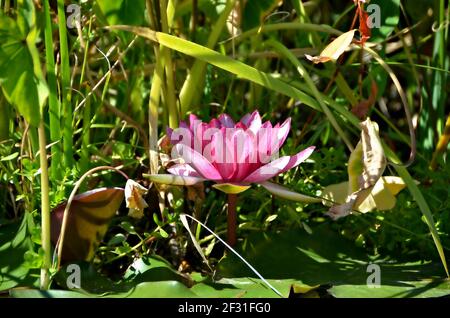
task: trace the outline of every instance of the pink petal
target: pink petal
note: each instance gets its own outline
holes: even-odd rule
[[[174,174],[172,175],[186,176],[197,177],[201,177],[199,173],[193,169],[190,165],[186,164],[177,164],[171,167],[172,168],[167,169],[169,173]]]
[[[256,134],[259,129],[260,129],[262,125],[262,121],[258,111],[254,111],[256,112],[253,112],[249,120],[248,124],[246,124],[248,128],[249,129]]]
[[[203,156],[199,153],[183,144],[178,144],[175,146],[176,154],[173,158],[180,157],[184,159],[185,163],[190,165],[193,169],[199,173],[199,175],[207,179],[214,180],[223,180],[220,174],[214,166]]]
[[[235,134],[229,130],[223,129],[214,134],[211,143],[212,147],[211,156],[211,161],[216,168],[219,172],[224,180],[229,180],[234,173],[236,166],[235,158],[233,150],[233,145],[231,140],[229,140],[230,136],[225,135],[228,134]]]
[[[315,148],[316,147],[312,146],[291,157],[287,156],[282,157],[275,160],[259,168],[252,173],[244,179],[244,182],[260,183],[269,179],[276,175],[280,174],[290,169],[295,167],[305,160],[311,155]]]
[[[280,126],[277,124],[274,128],[272,134],[272,135],[273,144],[275,144],[271,150],[271,155],[272,155],[279,151],[279,150],[284,143],[289,133],[291,126],[291,118],[289,118]]]
[[[235,124],[233,120],[229,115],[225,114],[221,114],[218,118],[222,125],[227,128],[232,128],[236,125]]]

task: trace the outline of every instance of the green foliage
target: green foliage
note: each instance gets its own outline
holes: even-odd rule
[[[328,209],[321,204],[296,202],[272,196],[262,186],[254,185],[237,196],[238,240],[237,249],[284,297],[438,297],[450,295],[442,264],[450,250],[450,201],[448,153],[441,157],[436,172],[427,168],[445,120],[448,85],[448,11],[445,1],[419,1],[373,0],[363,6],[380,5],[381,28],[372,30],[371,47],[381,58],[351,49],[334,64],[312,65],[303,54],[316,55],[337,36],[348,30],[355,13],[354,1],[290,1],[256,0],[240,1],[240,12],[233,1],[206,0],[190,1],[100,0],[81,3],[81,30],[65,28],[63,0],[58,1],[60,12],[51,6],[36,10],[32,0],[19,0],[0,8],[0,291],[10,290],[11,297],[278,297],[240,261],[204,229],[195,225],[188,225],[214,272],[205,265],[179,218],[181,213],[193,215],[221,237],[226,233],[226,195],[208,182],[191,185],[156,186],[146,175],[168,173],[170,149],[164,139],[167,126],[177,126],[177,120],[193,113],[206,122],[224,112],[236,119],[256,109],[273,124],[292,117],[292,129],[279,155],[290,155],[315,144],[317,149],[304,164],[271,180],[291,190],[319,200],[325,187],[348,180],[349,149],[359,141],[359,119],[351,112],[370,98],[373,82],[376,86],[375,104],[367,107],[367,115],[380,126],[380,135],[390,161],[404,160],[410,152],[408,126],[397,90],[381,61],[392,68],[408,98],[409,108],[417,122],[417,160],[408,168],[387,165],[385,175],[400,175],[410,188],[399,193],[394,209],[363,214],[354,213],[333,223],[325,214]],[[46,134],[50,169],[50,201],[53,208],[66,201],[77,180],[89,169],[104,165],[115,166],[150,190],[145,199],[149,206],[141,220],[130,217],[124,203],[111,209],[104,203],[98,203],[99,215],[108,219],[100,236],[91,230],[90,262],[75,261],[81,268],[82,290],[68,290],[66,268],[55,269],[50,292],[37,292],[37,278],[44,259],[42,246],[40,166],[37,127],[42,117]],[[100,188],[124,187],[124,177],[103,171],[88,178],[79,193]],[[382,287],[373,289],[366,288],[367,266],[372,262],[382,267]],[[67,242],[73,246],[82,243],[79,236],[93,228],[84,227]],[[233,185],[220,185],[224,191],[239,190]],[[43,111],[48,91],[50,111]],[[161,9],[158,4],[177,5]]]

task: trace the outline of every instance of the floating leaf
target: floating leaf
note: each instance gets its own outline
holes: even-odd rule
[[[336,61],[345,51],[349,47],[352,42],[356,30],[351,30],[341,35],[334,40],[328,45],[325,48],[320,54],[319,56],[313,56],[306,54],[305,55],[307,59],[315,63],[315,64],[328,62],[329,61]]]
[[[148,190],[133,180],[128,179],[125,188],[125,193],[126,207],[129,208],[129,216],[137,219],[141,219],[144,215],[144,209],[148,207],[147,203],[143,197],[148,191]]]
[[[62,255],[62,259],[66,261],[87,260],[91,260],[94,255],[96,249],[107,230],[110,221],[116,212],[123,200],[124,196],[124,189],[120,188],[99,188],[101,189],[92,190],[79,195],[75,196],[71,204],[68,214],[68,219]],[[52,213],[52,236],[52,241],[55,245],[59,238],[66,202],[56,208]]]

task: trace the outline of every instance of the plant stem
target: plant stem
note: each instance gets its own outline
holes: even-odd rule
[[[49,87],[49,108],[50,130],[50,140],[52,144],[61,140],[60,113],[60,106],[58,100],[58,89],[55,71],[55,64],[53,48],[53,40],[51,16],[50,15],[49,0],[44,0],[45,24],[45,46],[46,58],[47,80]],[[52,162],[58,163],[50,166],[52,180],[61,180],[62,174],[62,170],[59,165],[62,153],[61,150],[61,143],[56,143],[51,148],[52,158]]]
[[[65,167],[72,167],[74,159],[73,156],[73,135],[72,122],[73,116],[71,102],[70,75],[70,66],[67,36],[66,19],[65,17],[64,0],[57,0],[58,8],[58,17],[60,44],[60,52],[61,66],[60,70],[61,76],[61,84],[62,108],[64,121],[63,138],[63,143],[64,161]]]
[[[169,118],[169,125],[172,129],[178,127],[178,111],[175,92],[174,79],[173,66],[171,54],[169,49],[163,46],[160,46],[160,58],[162,58],[165,70],[166,80],[166,92],[165,101],[167,105]],[[162,31],[168,34],[172,23],[167,14],[167,10],[168,6],[167,0],[161,0],[160,3],[161,17]],[[170,1],[169,4],[173,5],[172,1]]]
[[[228,224],[227,231],[227,240],[229,245],[231,246],[235,246],[237,241],[236,233],[237,223],[236,207],[237,199],[237,194],[228,194],[228,203],[227,224]]]
[[[50,226],[50,215],[49,192],[48,165],[47,159],[46,144],[45,128],[43,119],[42,118],[38,129],[39,141],[39,145],[40,153],[39,151],[41,174],[41,226],[42,232],[41,236],[42,248],[44,252],[44,257],[43,264],[41,268],[41,275],[40,288],[43,290],[48,290],[50,283],[49,269],[51,265],[51,249]]]

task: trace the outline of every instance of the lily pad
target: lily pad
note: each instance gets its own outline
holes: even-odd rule
[[[367,255],[364,249],[356,247],[352,242],[347,240],[331,229],[327,223],[313,228],[312,235],[302,232],[293,230],[275,234],[261,233],[250,236],[241,247],[239,252],[248,261],[268,280],[293,280],[309,286],[321,285],[326,286],[332,285],[331,293],[337,297],[410,297],[422,297],[433,293],[441,295],[450,294],[449,285],[440,283],[444,274],[438,264],[421,260],[400,260],[384,258]],[[219,263],[218,275],[224,278],[237,278],[254,277],[253,273],[234,256],[230,254]],[[380,288],[370,288],[367,283],[370,273],[368,269],[369,264],[375,264],[379,266],[381,275]],[[424,281],[428,281],[429,285],[424,285]]]

